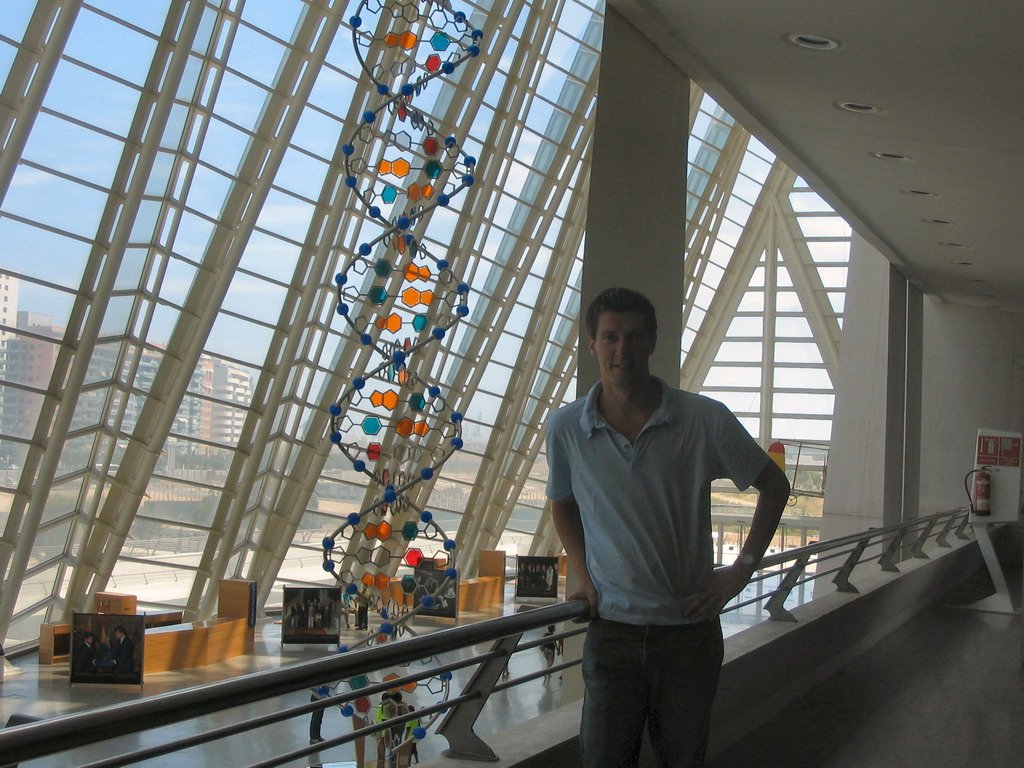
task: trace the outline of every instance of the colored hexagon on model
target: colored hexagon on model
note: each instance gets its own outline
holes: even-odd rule
[[[363,432],[368,435],[376,435],[381,431],[382,427],[380,419],[373,416],[369,416],[363,419],[362,426]]]
[[[435,51],[441,52],[447,50],[451,43],[450,37],[442,32],[436,32],[431,38],[430,42],[431,48]]]
[[[380,443],[373,442],[367,446],[367,456],[371,461],[375,461],[379,460],[382,454],[382,447]]]
[[[425,399],[421,393],[415,393],[409,397],[408,402],[412,409],[418,411],[422,411],[425,406]]]
[[[382,316],[375,319],[374,324],[379,330],[386,330],[392,333],[396,333],[401,329],[402,323],[402,318],[398,315],[393,313],[385,317]]]
[[[419,531],[415,522],[407,522],[402,529],[402,536],[407,541],[413,541],[417,536]],[[422,561],[422,553],[419,554],[419,558],[416,563],[410,562],[409,555],[410,549],[406,556],[406,562],[410,565],[415,567],[417,565]]]
[[[388,410],[392,410],[398,405],[399,399],[397,392],[390,390],[385,392],[375,391],[370,398],[372,404],[378,407],[383,407]]]
[[[401,578],[401,587],[404,594],[413,594],[416,588],[416,582],[414,576],[408,575]]]
[[[404,276],[406,281],[413,281],[418,280],[426,282],[430,280],[431,274],[429,267],[425,266],[419,266],[412,264],[406,265]]]
[[[435,160],[428,160],[423,167],[424,172],[431,178],[434,179],[438,178],[441,174],[443,170],[441,163]]]
[[[379,573],[374,577],[373,582],[375,588],[381,591],[386,590],[390,584],[390,578],[385,574]]]
[[[432,136],[428,136],[423,142],[422,147],[425,154],[429,155],[433,155],[438,152],[440,145],[436,138]]]
[[[427,59],[425,63],[426,69],[430,72],[437,72],[441,67],[441,60],[439,56],[435,54],[431,54]]]
[[[378,305],[382,305],[387,301],[388,295],[387,290],[381,286],[373,286],[367,294],[372,303]]]

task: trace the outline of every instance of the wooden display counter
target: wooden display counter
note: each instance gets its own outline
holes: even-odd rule
[[[465,611],[480,610],[503,602],[504,578],[496,576],[484,576],[465,580],[460,582],[458,586],[458,595],[459,611]]]
[[[246,654],[252,649],[253,632],[246,618],[224,619],[152,628],[146,631],[143,670],[145,674],[204,666]]]

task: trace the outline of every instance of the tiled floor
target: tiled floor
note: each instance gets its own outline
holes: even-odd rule
[[[1022,667],[1022,616],[982,612],[961,607],[992,593],[991,581],[983,571],[879,643],[847,667],[809,692],[802,700],[786,708],[777,718],[709,763],[709,768],[1006,768],[1024,765],[1024,671]],[[1019,589],[1021,574],[1019,570],[1009,572],[1011,595]]]

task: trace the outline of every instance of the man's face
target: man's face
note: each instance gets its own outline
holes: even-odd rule
[[[648,332],[642,314],[634,312],[608,312],[599,314],[595,337],[589,340],[590,350],[598,360],[602,381],[607,384],[624,385],[649,380],[649,359],[654,350],[656,339]]]

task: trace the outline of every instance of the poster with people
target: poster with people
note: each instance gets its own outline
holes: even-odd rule
[[[69,667],[71,684],[83,683],[88,684],[102,683],[109,684],[142,685],[143,676],[143,660],[145,634],[144,617],[140,615],[74,613],[72,620],[72,635]]]
[[[414,569],[413,576],[415,583],[413,594],[414,607],[418,607],[423,596],[434,595],[434,603],[432,607],[422,609],[419,615],[449,618],[458,618],[458,578],[446,582],[446,571],[419,567]]]
[[[557,557],[523,556],[516,556],[517,566],[516,597],[545,598],[558,598],[558,575],[559,561]]]
[[[340,640],[341,625],[343,608],[340,588],[294,587],[285,586],[283,597],[282,624],[282,643],[305,644],[337,644]]]

